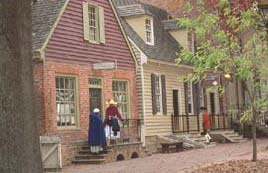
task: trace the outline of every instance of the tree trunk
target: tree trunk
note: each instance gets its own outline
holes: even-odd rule
[[[31,25],[31,0],[1,0],[0,3],[0,133],[0,173],[38,173],[42,172],[41,159],[38,130],[38,116],[35,114],[33,98],[33,83],[31,34],[32,34]]]
[[[253,91],[251,103],[252,105],[252,129],[253,145],[253,156],[252,161],[255,162],[257,161],[257,150],[256,133],[256,121],[257,111],[256,107],[255,102],[257,99],[257,92],[259,89],[259,85],[257,85],[259,82],[256,68],[254,71],[253,84]]]
[[[256,134],[256,115],[257,113],[255,108],[253,106],[253,112],[252,110],[253,115],[252,128],[253,145],[253,157],[252,161],[255,162],[257,161],[257,149]]]

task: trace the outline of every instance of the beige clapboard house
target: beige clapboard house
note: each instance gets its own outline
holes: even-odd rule
[[[199,115],[199,106],[207,106],[209,111],[216,114],[220,112],[218,91],[212,89],[208,90],[203,89],[200,84],[193,84],[189,82],[184,82],[183,78],[192,73],[192,66],[185,64],[176,64],[176,60],[181,49],[185,48],[192,52],[193,48],[193,43],[191,35],[186,30],[178,28],[175,20],[168,20],[169,15],[166,11],[150,5],[141,3],[135,0],[114,0],[115,5],[123,27],[127,34],[132,47],[138,61],[137,80],[138,107],[139,115],[144,121],[143,135],[146,146],[154,146],[157,142],[157,137],[170,135],[174,133],[187,133],[193,130],[197,131],[201,130],[202,119]]]

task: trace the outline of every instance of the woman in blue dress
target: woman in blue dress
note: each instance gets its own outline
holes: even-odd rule
[[[88,137],[88,141],[90,148],[91,152],[94,153],[98,153],[101,151],[103,151],[103,147],[106,146],[106,140],[105,133],[102,120],[101,118],[100,111],[98,108],[95,108],[90,116],[89,127]]]

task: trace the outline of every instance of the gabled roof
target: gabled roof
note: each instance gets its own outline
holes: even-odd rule
[[[38,50],[42,48],[42,47],[45,43],[49,35],[49,34],[53,27],[61,11],[65,4],[69,0],[36,0],[32,5],[32,26],[33,32],[32,45],[33,43],[32,49],[34,50]]]
[[[167,30],[175,30],[182,29],[182,27],[178,25],[178,20],[177,19],[174,19],[170,20],[163,20],[162,23],[164,24],[164,28]]]
[[[116,5],[116,8],[121,18],[121,22],[128,36],[139,48],[146,56],[152,59],[169,62],[174,62],[177,57],[177,53],[181,52],[181,47],[177,41],[171,36],[167,30],[165,30],[164,25],[161,20],[167,20],[168,16],[168,14],[166,11],[150,5],[142,3],[136,0],[114,0],[114,4]],[[154,30],[154,45],[149,45],[144,42],[144,41],[127,22],[126,20],[126,16],[121,14],[120,10],[128,7],[130,5],[139,5],[146,11],[144,12],[150,13],[153,18]],[[128,16],[135,16],[138,14],[132,13],[132,15],[129,14]]]

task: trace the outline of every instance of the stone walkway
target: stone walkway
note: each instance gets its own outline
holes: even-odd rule
[[[187,169],[203,165],[235,159],[250,159],[252,154],[252,141],[250,140],[245,142],[236,144],[219,144],[215,147],[209,148],[192,150],[178,153],[166,154],[156,154],[148,157],[142,158],[126,161],[110,163],[102,165],[77,165],[79,166],[72,165],[63,169],[62,173],[174,173],[183,172]],[[259,153],[260,151],[260,156],[268,158],[268,152],[264,150],[268,145],[268,139],[260,139],[257,141],[258,149]]]

